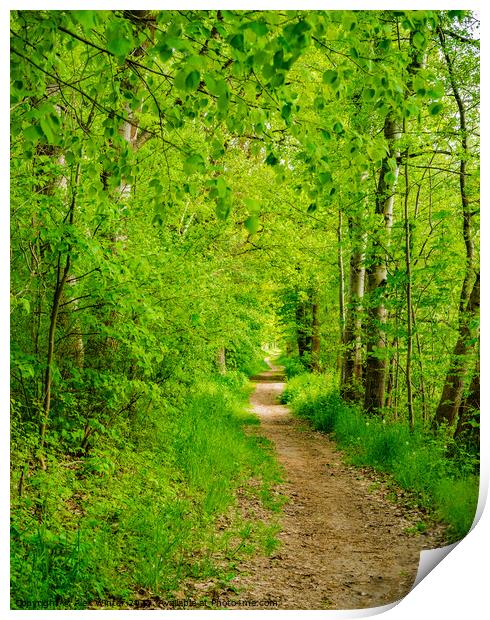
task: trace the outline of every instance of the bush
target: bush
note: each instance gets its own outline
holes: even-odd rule
[[[468,473],[474,470],[474,462],[468,463],[459,452],[457,459],[448,458],[448,440],[444,433],[435,436],[420,428],[410,429],[407,423],[400,421],[387,421],[375,416],[368,416],[361,411],[360,407],[343,401],[336,389],[333,380],[327,376],[303,374],[289,380],[282,396],[282,403],[289,403],[294,413],[309,420],[315,429],[331,434],[346,453],[352,463],[359,466],[368,466],[391,474],[400,487],[416,492],[422,506],[432,510],[449,525],[448,535],[454,540],[462,538],[470,528],[474,517],[478,495],[477,477]],[[453,445],[450,453],[456,453]]]

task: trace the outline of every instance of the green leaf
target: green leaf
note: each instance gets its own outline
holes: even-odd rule
[[[157,190],[157,192],[161,192],[162,190],[162,186],[160,180],[156,178],[153,178],[149,183],[149,187]]]
[[[443,110],[444,106],[442,103],[438,102],[433,102],[429,107],[429,113],[432,115],[436,115],[440,113]]]
[[[43,132],[39,124],[34,124],[28,126],[24,131],[24,139],[28,142],[37,143],[39,139],[44,137]]]
[[[87,10],[72,10],[71,14],[75,21],[79,23],[86,28],[91,28],[95,26],[97,22],[97,11]]]
[[[384,174],[384,180],[387,184],[391,184],[395,183],[396,179],[394,172],[390,171],[389,171]]]
[[[179,90],[187,92],[195,91],[198,87],[200,83],[200,76],[199,72],[195,69],[191,69],[186,66],[178,72],[176,76],[174,81],[175,87]]]
[[[328,70],[324,72],[323,77],[323,82],[327,84],[332,85],[338,80],[338,75],[337,71],[333,70]]]
[[[322,172],[319,174],[319,178],[320,182],[322,185],[329,184],[332,182],[332,175],[330,172],[326,171],[327,172]]]
[[[291,115],[292,108],[291,103],[287,102],[289,103],[284,104],[281,111],[281,116],[284,120],[288,121]]]
[[[426,39],[423,33],[419,31],[417,31],[413,34],[412,39],[413,46],[420,50],[424,49],[426,43]]]
[[[274,166],[278,164],[279,163],[279,159],[275,156],[273,152],[271,151],[267,156],[265,160],[265,163],[271,166]]]
[[[258,216],[256,215],[250,215],[244,222],[245,227],[246,227],[250,234],[255,234],[259,229],[260,225],[260,221]]]
[[[384,51],[386,51],[390,48],[391,44],[391,40],[386,38],[379,41],[378,40],[377,47],[380,49]]]
[[[325,105],[325,101],[323,97],[317,96],[314,101],[314,106],[315,110],[320,111],[324,109]]]
[[[167,61],[172,57],[173,53],[172,47],[168,46],[167,41],[163,41],[158,44],[154,48],[162,62],[166,62]]]
[[[258,200],[250,198],[245,198],[243,201],[249,212],[253,214],[258,212],[260,209],[260,204]]]
[[[259,37],[265,36],[268,32],[268,27],[266,23],[262,21],[257,21],[249,23],[247,27],[250,29]]]
[[[244,50],[244,37],[242,33],[239,33],[230,38],[230,45],[234,48],[238,50],[243,52]]]
[[[345,11],[342,18],[342,22],[346,29],[351,32],[355,30],[357,26],[357,20],[355,14],[351,11]]]
[[[184,163],[183,170],[185,174],[190,175],[196,172],[204,172],[205,168],[205,162],[203,156],[199,153],[195,153],[187,158]]]
[[[311,203],[308,207],[307,209],[307,213],[311,213],[317,210],[317,204],[315,203]]]
[[[216,183],[216,189],[218,196],[222,197],[226,196],[228,191],[228,187],[224,178],[220,176],[220,177],[217,178]]]
[[[45,116],[40,118],[40,126],[48,143],[53,144],[55,143],[56,139],[53,129],[48,116]]]
[[[216,203],[216,213],[219,219],[226,220],[229,215],[231,208],[231,202],[229,198],[217,198]]]
[[[107,49],[113,54],[118,57],[126,57],[130,50],[133,44],[128,35],[127,31],[123,28],[122,24],[116,22],[110,25],[106,33],[107,45]]]
[[[185,83],[185,89],[188,91],[192,91],[196,90],[199,85],[200,81],[200,76],[199,71],[195,70],[193,70],[186,76]]]
[[[212,74],[206,74],[204,78],[207,89],[209,93],[215,96],[219,97],[228,94],[228,85],[224,79],[216,79]]]
[[[444,84],[442,81],[437,81],[439,82],[434,83],[428,91],[428,95],[433,98],[435,99],[439,99],[443,97],[445,93]]]
[[[363,91],[362,96],[365,101],[372,101],[375,99],[376,95],[376,90],[373,88],[365,88]]]
[[[413,101],[408,101],[405,106],[404,113],[405,117],[413,117],[417,116],[419,112],[419,108],[418,107]]]
[[[452,19],[456,19],[460,20],[464,18],[467,11],[465,10],[449,10],[448,12],[448,16]]]

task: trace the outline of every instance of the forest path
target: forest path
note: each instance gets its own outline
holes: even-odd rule
[[[423,517],[417,512],[391,502],[367,473],[345,464],[333,441],[293,416],[287,407],[276,402],[285,385],[281,370],[268,362],[271,369],[254,378],[256,388],[250,399],[253,411],[259,416],[261,424],[255,431],[272,441],[279,461],[285,470],[285,480],[280,489],[289,499],[281,519],[280,546],[270,557],[260,556],[251,557],[239,565],[239,574],[232,583],[241,593],[230,598],[247,601],[277,600],[277,609],[349,609],[379,606],[398,600],[408,592],[416,576],[421,549],[438,547],[440,533],[408,534],[405,529],[413,526]],[[237,609],[248,607],[232,606]]]

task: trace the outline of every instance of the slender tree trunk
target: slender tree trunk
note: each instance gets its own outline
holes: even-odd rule
[[[452,426],[458,422],[459,412],[463,399],[466,379],[470,369],[471,359],[471,354],[474,349],[475,326],[472,324],[479,319],[480,274],[478,273],[467,305],[460,324],[458,339],[453,351],[451,364],[447,374],[440,401],[435,414],[434,423],[435,428],[443,423]]]
[[[386,247],[389,241],[393,219],[393,205],[399,170],[399,153],[397,145],[401,135],[401,123],[392,116],[387,116],[384,127],[384,134],[389,146],[389,151],[382,163],[376,195],[376,214],[383,217],[383,225],[378,231],[373,241],[372,256],[372,264],[368,271],[368,284],[370,297],[368,317],[369,334],[367,344],[367,351],[364,408],[370,412],[378,412],[383,408],[385,399],[386,365],[386,339],[384,327],[387,317],[386,308],[384,302],[384,289],[387,278],[387,264]]]
[[[399,419],[398,418],[398,414],[399,392],[399,384],[400,364],[400,360],[399,338],[396,339],[396,351],[395,360],[396,368],[395,366],[394,387],[393,410],[393,415],[395,420]]]
[[[454,97],[458,107],[459,123],[460,143],[462,155],[460,161],[459,172],[459,183],[463,217],[462,221],[463,225],[463,238],[465,243],[466,257],[466,268],[461,291],[459,307],[460,316],[462,315],[467,304],[471,293],[472,283],[474,276],[474,246],[472,226],[472,214],[467,189],[467,161],[469,152],[468,148],[466,118],[466,114],[462,98],[457,85],[454,73],[453,63],[446,47],[445,38],[442,28],[438,28],[438,34],[448,70],[449,78]]]
[[[320,334],[319,311],[317,294],[315,291],[312,295],[311,313],[312,317],[311,334],[311,358],[310,367],[313,372],[318,372],[320,368],[319,363],[321,343]]]
[[[427,419],[427,404],[425,384],[424,377],[424,367],[423,363],[422,350],[420,340],[418,332],[416,328],[416,317],[414,309],[412,305],[412,323],[416,341],[418,357],[419,368],[420,376],[419,385],[420,385],[419,389],[421,397],[422,411],[422,418],[426,423]]]
[[[52,384],[53,368],[55,361],[55,337],[61,298],[63,294],[64,289],[71,265],[71,248],[69,247],[66,254],[64,268],[61,264],[62,260],[62,255],[60,251],[58,255],[57,275],[50,315],[50,319],[43,391],[43,406],[41,414],[40,429],[39,456],[39,461],[43,470],[46,467],[44,453],[46,434],[51,408]],[[77,168],[72,196],[68,214],[68,223],[73,226],[76,197],[76,191],[78,186],[80,169],[80,163]]]
[[[343,230],[342,232],[343,221],[342,212],[339,206],[337,232],[338,252],[338,266],[339,288],[339,324],[340,342],[345,345],[345,328],[346,324],[345,301],[345,287],[344,283],[345,279],[344,270],[343,247]],[[345,383],[345,365],[341,359],[339,363],[341,371],[341,384]]]
[[[349,301],[347,307],[344,334],[344,340],[343,381],[341,387],[341,392],[344,399],[353,401],[360,400],[360,393],[362,377],[362,341],[361,337],[362,323],[361,313],[365,279],[365,256],[366,234],[362,231],[361,216],[354,218],[349,218],[349,228],[352,246],[349,269]]]
[[[390,358],[388,370],[386,390],[385,401],[385,408],[390,409],[392,405],[395,380],[396,362],[396,355],[397,354],[393,353]],[[393,346],[396,346],[396,341],[397,340],[393,341]]]
[[[412,379],[412,350],[413,346],[412,325],[412,296],[411,253],[411,242],[409,212],[409,188],[408,165],[408,149],[405,155],[405,164],[404,168],[405,176],[404,220],[405,238],[405,255],[406,277],[406,299],[407,341],[406,366],[407,402],[407,411],[410,428],[413,430],[415,424],[413,404]]]
[[[218,370],[218,372],[222,375],[226,374],[226,352],[225,347],[220,347],[217,352],[216,357],[216,362]]]
[[[466,377],[469,371],[471,353],[474,347],[471,341],[472,331],[471,322],[477,317],[479,310],[480,278],[478,273],[472,287],[474,275],[474,246],[472,226],[472,214],[466,186],[468,150],[466,119],[464,105],[456,82],[452,60],[446,47],[445,36],[442,29],[438,28],[439,39],[448,70],[449,79],[458,110],[462,157],[461,155],[459,180],[462,209],[463,238],[465,243],[466,265],[460,296],[459,307],[459,316],[458,339],[455,346],[439,404],[437,408],[433,423],[435,427],[443,423],[451,426],[458,422],[460,408],[463,398]]]
[[[305,360],[311,351],[311,326],[309,325],[307,304],[306,300],[299,298],[296,305],[296,326],[297,340],[298,354],[301,359]]]

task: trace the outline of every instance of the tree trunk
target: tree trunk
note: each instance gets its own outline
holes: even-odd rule
[[[320,335],[320,326],[318,314],[319,309],[318,304],[317,296],[314,292],[312,296],[311,313],[312,317],[311,334],[311,356],[310,367],[311,371],[318,372],[320,368],[319,361],[321,344]]]
[[[366,234],[361,232],[360,236],[355,236],[361,228],[361,218],[351,218],[349,220],[349,228],[352,246],[349,269],[349,297],[345,322],[343,345],[344,345],[343,378],[341,389],[342,396],[347,400],[356,401],[361,399],[362,363],[362,341],[361,337],[362,325],[362,319],[361,315],[364,292],[365,274],[365,256]]]
[[[387,261],[386,250],[391,232],[393,217],[393,207],[396,185],[399,171],[397,143],[401,135],[401,123],[392,116],[387,116],[384,127],[384,134],[389,146],[389,152],[382,163],[376,195],[376,214],[383,217],[383,224],[378,230],[373,241],[372,256],[372,263],[368,271],[368,283],[370,298],[368,317],[369,336],[367,343],[367,354],[364,405],[365,409],[370,412],[376,412],[383,409],[385,398],[386,364],[386,343],[384,327],[386,322],[387,314],[384,302],[384,289],[387,278]]]
[[[462,315],[470,297],[471,291],[472,280],[474,276],[474,244],[472,230],[472,215],[467,189],[467,168],[468,150],[466,116],[465,109],[463,103],[456,81],[453,68],[453,64],[448,52],[445,42],[445,36],[442,29],[438,27],[438,34],[448,70],[449,78],[454,97],[458,107],[460,140],[462,156],[460,162],[459,180],[463,219],[463,238],[465,243],[466,259],[466,268],[460,298],[459,309],[460,315]]]
[[[405,157],[405,165],[404,169],[405,175],[404,221],[405,243],[406,288],[406,298],[407,342],[406,367],[407,403],[407,411],[410,428],[413,430],[415,423],[413,404],[412,379],[412,353],[413,345],[412,322],[412,276],[411,253],[411,236],[409,216],[409,188],[408,165],[408,148]]]
[[[468,391],[461,404],[459,417],[455,433],[455,437],[459,440],[463,439],[464,443],[478,449],[480,439],[479,434],[480,393],[480,359],[478,354],[475,364],[474,374]]]
[[[53,301],[51,306],[47,348],[46,361],[43,389],[43,405],[41,413],[40,428],[39,461],[43,470],[46,466],[44,456],[44,451],[47,427],[49,420],[51,408],[51,396],[53,369],[55,361],[55,338],[61,299],[68,276],[71,264],[71,248],[68,247],[66,254],[64,267],[62,267],[62,255],[60,251],[58,257],[57,274],[56,283],[53,295]],[[76,192],[78,187],[80,170],[80,164],[78,164],[75,179],[75,184],[73,190],[67,218],[70,225],[73,225],[76,197]]]
[[[469,371],[470,359],[473,348],[471,323],[477,316],[479,311],[480,277],[478,273],[471,289],[471,283],[474,276],[474,246],[472,226],[472,214],[466,185],[468,150],[465,108],[455,78],[452,60],[446,47],[445,36],[442,29],[438,28],[439,39],[448,70],[449,79],[458,110],[462,157],[461,155],[459,180],[462,209],[463,238],[465,243],[466,265],[460,296],[459,307],[459,316],[458,339],[455,346],[440,400],[433,423],[434,428],[443,423],[453,426],[459,422],[459,412],[463,397],[466,377]]]
[[[435,427],[444,424],[451,426],[458,422],[460,408],[463,400],[466,379],[470,369],[471,359],[471,354],[474,348],[475,328],[472,324],[478,319],[480,302],[480,274],[478,273],[463,317],[460,322],[459,335],[452,356],[452,360],[446,378],[441,398],[435,415],[434,422]]]
[[[296,326],[297,340],[298,354],[301,359],[306,359],[311,349],[311,337],[308,322],[308,314],[306,305],[306,301],[302,299],[298,299],[296,307]]]
[[[427,410],[426,393],[424,377],[424,367],[423,363],[422,350],[420,341],[419,334],[416,328],[416,317],[414,309],[412,305],[412,323],[415,333],[416,342],[417,346],[419,369],[420,378],[419,379],[419,389],[421,398],[422,410],[422,418],[424,422],[427,422]]]
[[[337,236],[338,248],[338,266],[339,288],[339,322],[340,342],[344,345],[345,335],[344,333],[346,325],[345,302],[344,269],[343,246],[343,233],[342,229],[343,223],[342,212],[339,207],[338,216]],[[345,372],[345,365],[341,359],[339,359],[339,363],[341,372],[341,384],[343,384],[345,380],[344,374]]]
[[[225,347],[220,347],[217,352],[216,358],[216,362],[218,370],[218,372],[222,375],[226,374],[226,354]]]

